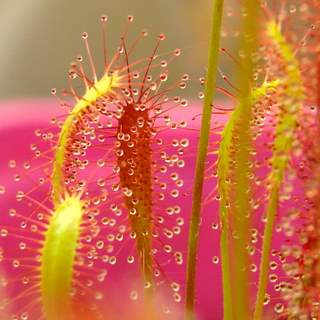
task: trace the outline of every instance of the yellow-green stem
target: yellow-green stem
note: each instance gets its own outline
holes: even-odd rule
[[[195,284],[196,270],[196,261],[199,233],[202,193],[204,177],[205,162],[207,154],[210,130],[212,107],[212,102],[214,97],[216,86],[216,79],[218,60],[222,17],[224,1],[222,0],[213,0],[212,23],[209,49],[208,66],[208,70],[205,87],[205,94],[199,144],[197,156],[193,194],[192,214],[190,223],[188,248],[187,271],[186,294],[186,303],[187,319],[194,319]]]
[[[304,99],[304,93],[299,64],[291,47],[287,42],[281,32],[280,26],[274,21],[270,21],[267,26],[267,34],[277,49],[285,66],[284,86],[283,91],[279,98],[281,109],[280,118],[276,128],[276,136],[274,144],[274,150],[272,158],[272,169],[269,177],[270,183],[270,194],[266,212],[266,224],[264,232],[262,253],[257,297],[254,315],[254,320],[261,320],[263,313],[263,308],[267,285],[269,265],[269,259],[273,233],[274,222],[278,207],[279,195],[281,187],[290,158],[290,154],[295,138],[295,132],[297,125],[297,114],[302,107]]]
[[[222,217],[221,250],[223,281],[224,299],[224,319],[227,320],[235,319],[240,320],[249,319],[249,274],[248,270],[249,260],[246,244],[248,242],[249,228],[249,220],[251,208],[250,201],[250,178],[251,170],[249,165],[251,158],[252,137],[251,132],[252,108],[255,98],[252,94],[251,81],[254,67],[254,63],[252,57],[256,49],[256,41],[258,26],[258,6],[256,2],[248,0],[242,0],[242,6],[247,14],[242,18],[241,38],[239,46],[244,55],[243,64],[238,77],[240,90],[239,99],[239,104],[235,112],[233,121],[238,120],[233,124],[237,127],[230,138],[236,143],[233,150],[235,167],[232,170],[232,177],[230,181],[232,186],[228,193],[228,201],[232,215]],[[232,250],[233,254],[229,251]]]
[[[232,290],[230,268],[230,259],[229,244],[230,240],[229,215],[231,214],[229,211],[231,199],[230,198],[230,184],[225,182],[229,180],[230,162],[233,158],[231,154],[233,147],[233,137],[236,124],[239,124],[241,112],[241,108],[237,107],[230,117],[222,133],[222,140],[221,140],[218,152],[218,166],[217,170],[218,176],[218,192],[220,196],[220,210],[221,234],[220,239],[221,261],[223,288],[224,319],[231,319],[236,317],[233,315]],[[261,87],[254,89],[251,95],[252,99],[252,105],[253,105],[265,97],[270,90],[274,90],[280,83],[277,81],[276,81],[262,83]]]
[[[83,213],[82,203],[78,197],[67,197],[56,209],[52,217],[49,222],[48,230],[46,231],[44,245],[41,254],[41,293],[45,319],[52,320],[64,319],[70,314],[72,309],[71,302],[71,295],[72,281],[74,269],[74,262],[80,234],[80,225]]]
[[[53,163],[52,184],[52,196],[55,206],[59,205],[60,199],[63,195],[65,190],[64,183],[64,166],[68,149],[70,146],[70,138],[72,135],[75,123],[80,118],[90,105],[93,105],[96,101],[98,99],[111,92],[113,88],[117,85],[118,78],[117,74],[110,76],[106,74],[90,88],[89,87],[84,95],[76,104],[68,116],[63,124],[60,132]]]
[[[252,89],[250,83],[253,76],[254,66],[253,55],[256,49],[257,34],[259,28],[258,9],[258,5],[255,1],[247,0],[243,0],[243,6],[247,12],[247,16],[243,18],[242,34],[240,46],[244,53],[244,68],[239,77],[241,90],[239,110],[241,120],[238,135],[238,150],[236,154],[236,167],[234,171],[234,192],[233,197],[236,197],[233,212],[234,218],[233,220],[235,232],[238,238],[233,241],[235,254],[233,263],[234,267],[233,272],[232,282],[234,297],[234,319],[241,320],[245,320],[249,319],[250,306],[249,305],[249,258],[246,246],[248,242],[249,228],[249,218],[251,215],[251,206],[250,202],[251,198],[250,189],[251,184],[250,179],[251,170],[249,164],[251,160],[252,137],[251,130],[252,110],[254,97],[252,95]]]

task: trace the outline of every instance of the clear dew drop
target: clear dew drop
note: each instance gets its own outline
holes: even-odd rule
[[[2,228],[0,231],[0,236],[3,237],[7,237],[8,235],[8,230],[6,228]]]
[[[275,283],[278,279],[278,276],[275,274],[270,274],[269,276],[269,280],[271,283]]]
[[[268,305],[270,302],[270,295],[268,294],[266,294],[264,300],[264,305]]]
[[[0,195],[3,195],[5,193],[6,189],[3,185],[0,185]]]
[[[20,261],[18,259],[14,259],[12,262],[12,266],[15,268],[18,268],[20,265]]]
[[[111,265],[115,265],[117,261],[117,258],[115,256],[111,256],[109,259],[109,262]]]
[[[281,303],[277,303],[274,308],[274,311],[278,314],[282,313],[284,310],[284,305]]]
[[[175,292],[173,295],[174,301],[178,303],[181,302],[181,295],[179,293]]]
[[[28,320],[29,319],[29,315],[28,312],[24,312],[20,315],[20,319],[23,320]]]
[[[104,14],[100,16],[100,21],[103,22],[107,22],[108,20],[108,16]]]
[[[251,272],[255,273],[256,272],[257,272],[258,269],[256,264],[251,264],[251,268],[250,266]]]
[[[219,262],[219,257],[215,256],[212,258],[213,265],[214,264],[218,264]]]
[[[102,292],[96,292],[95,295],[95,299],[98,300],[102,300],[104,296]]]
[[[171,191],[171,195],[173,198],[177,198],[179,195],[179,191],[176,189],[175,189]]]
[[[171,285],[171,287],[174,292],[178,292],[180,289],[180,285],[176,282],[172,282]]]
[[[14,160],[10,160],[8,163],[9,168],[15,168],[16,166],[16,161]]]
[[[19,191],[16,193],[16,197],[17,201],[21,201],[24,197],[24,192],[23,191]]]
[[[219,224],[217,223],[212,223],[212,229],[214,230],[218,230],[219,226]]]
[[[135,290],[134,290],[130,292],[130,299],[135,301],[136,300],[138,299],[138,292]]]

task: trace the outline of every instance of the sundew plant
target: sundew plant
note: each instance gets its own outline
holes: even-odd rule
[[[162,49],[166,34],[155,35],[145,30],[135,33],[131,27],[135,22],[132,15],[124,16],[123,30],[115,30],[107,15],[100,15],[103,61],[96,62],[89,33],[82,32],[83,53],[76,56],[67,73],[67,87],[62,91],[51,88],[52,99],[34,102],[35,107],[44,104],[58,111],[48,122],[48,113],[39,111],[36,119],[28,115],[32,103],[25,102],[19,109],[19,121],[15,122],[11,109],[18,108],[10,102],[1,115],[8,122],[0,129],[2,156],[8,165],[0,171],[0,319],[17,320],[134,319],[201,319],[205,320],[320,319],[320,29],[320,3],[316,0],[297,1],[213,0],[206,72],[196,81],[189,76],[187,65],[184,74],[175,75],[170,68],[184,51],[178,48]],[[202,87],[197,97],[185,97],[186,86]],[[140,55],[139,42],[150,42],[150,50]],[[109,32],[120,34],[117,43],[109,42]],[[16,157],[7,159],[5,151],[14,148]]]

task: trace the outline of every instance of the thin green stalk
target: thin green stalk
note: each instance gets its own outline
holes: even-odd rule
[[[224,0],[213,0],[212,23],[209,49],[208,66],[208,70],[205,87],[205,94],[199,144],[198,149],[196,165],[193,195],[192,213],[190,225],[188,249],[187,274],[186,293],[186,299],[187,319],[194,319],[195,284],[196,268],[196,261],[199,232],[202,193],[204,177],[205,163],[207,153],[210,131],[211,117],[212,109],[211,105],[214,97],[216,86],[216,79],[218,60],[223,8]]]
[[[294,51],[281,32],[281,27],[273,20],[267,24],[267,33],[280,55],[282,60],[285,65],[284,83],[285,83],[283,90],[279,97],[281,108],[280,118],[276,127],[276,137],[274,143],[272,161],[272,169],[269,176],[270,186],[270,193],[266,211],[266,224],[264,232],[261,262],[257,297],[254,315],[254,320],[261,320],[263,313],[263,308],[268,279],[269,263],[269,259],[272,241],[274,221],[278,208],[280,190],[290,160],[290,156],[296,135],[297,121],[297,114],[302,107],[305,98],[299,63],[296,58]]]
[[[264,97],[268,89],[273,87],[277,83],[264,83],[260,88],[252,89],[251,82],[254,66],[252,55],[256,49],[257,24],[258,20],[257,16],[258,8],[257,4],[249,0],[243,0],[243,8],[247,13],[242,20],[240,47],[244,55],[243,66],[240,70],[238,79],[240,88],[239,103],[231,117],[223,132],[218,157],[218,188],[221,199],[220,206],[221,235],[220,240],[221,261],[223,288],[224,320],[249,319],[250,308],[249,303],[249,274],[248,270],[249,260],[246,244],[248,242],[250,213],[251,209],[250,200],[250,178],[251,171],[250,167],[252,140],[251,131],[252,107],[258,100]]]
[[[61,201],[57,207],[49,222],[48,228],[45,234],[45,239],[41,253],[41,292],[44,314],[46,319],[51,320],[55,320],[64,318],[71,313],[72,307],[72,298],[70,294],[72,287],[72,280],[74,276],[74,269],[77,246],[81,231],[81,223],[83,215],[83,204],[78,196],[67,196],[67,198]]]
[[[253,59],[253,55],[256,50],[256,41],[259,21],[258,16],[258,5],[256,1],[248,0],[242,0],[242,7],[247,13],[242,19],[240,47],[244,55],[243,66],[239,73],[240,96],[239,97],[239,119],[236,138],[237,146],[235,156],[235,166],[233,170],[233,187],[231,193],[232,198],[230,202],[232,214],[232,221],[233,228],[231,236],[231,248],[235,254],[231,255],[231,282],[233,298],[232,304],[233,310],[233,319],[242,320],[246,320],[250,318],[249,292],[249,267],[250,261],[246,245],[249,239],[249,221],[251,214],[251,185],[250,176],[252,172],[250,168],[252,143],[251,123],[252,119],[253,100],[251,81],[255,66]]]
[[[277,186],[272,189],[272,191],[270,195],[270,199],[268,204],[267,217],[267,221],[264,232],[264,238],[262,251],[262,255],[260,267],[260,272],[258,290],[257,299],[254,314],[254,320],[260,320],[262,316],[266,290],[268,278],[269,262],[269,256],[270,254],[274,222],[275,218],[275,214],[278,208],[279,186]]]
[[[235,149],[234,140],[234,135],[237,135],[236,128],[241,122],[241,108],[237,107],[230,117],[222,133],[222,137],[218,152],[218,165],[217,169],[218,177],[218,191],[221,198],[219,212],[220,210],[221,232],[220,243],[223,289],[224,315],[224,319],[232,319],[236,318],[233,312],[234,307],[232,293],[232,282],[230,264],[231,266],[229,249],[230,235],[231,231],[229,227],[229,215],[231,215],[229,203],[231,203],[230,194],[231,190],[230,183],[226,183],[226,181],[231,180],[230,173],[231,162],[234,158],[231,151]],[[278,81],[264,82],[260,87],[254,89],[251,95],[252,99],[252,105],[256,104],[257,102],[266,97],[267,93],[274,89],[279,85]]]

